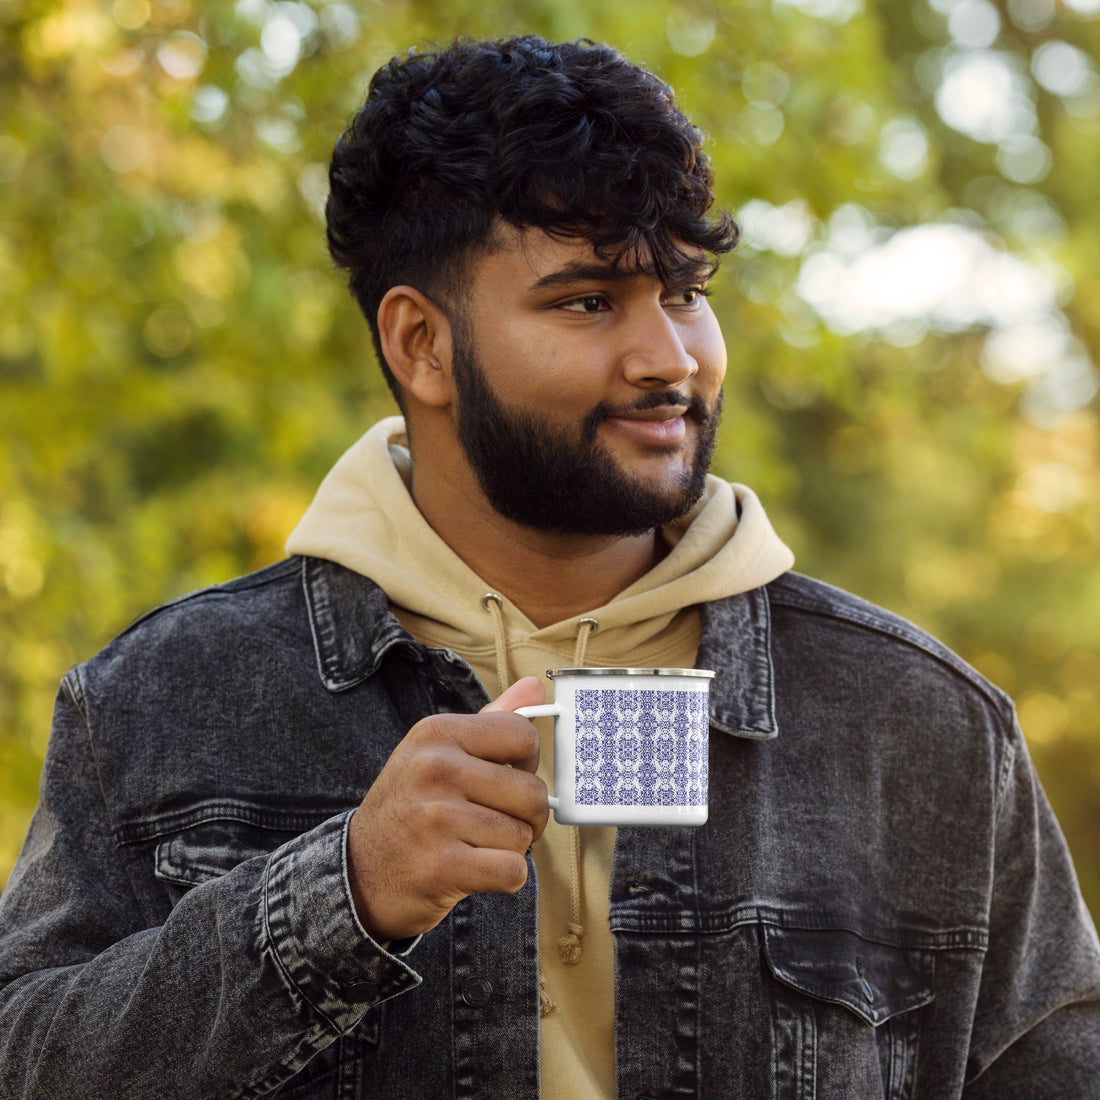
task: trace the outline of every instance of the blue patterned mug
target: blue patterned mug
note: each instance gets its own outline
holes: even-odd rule
[[[568,825],[701,825],[708,814],[708,774],[709,690],[714,671],[666,668],[578,668],[547,671],[554,684],[555,701],[549,704],[517,708],[516,713],[529,717],[554,716],[554,794],[549,800],[557,822]]]

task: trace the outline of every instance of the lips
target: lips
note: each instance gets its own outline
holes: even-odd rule
[[[654,408],[632,410],[612,415],[609,419],[619,419],[646,422],[668,421],[683,418],[687,411],[687,405],[678,405],[670,406],[666,405]]]
[[[640,441],[652,444],[679,444],[683,440],[686,433],[685,415],[687,411],[686,406],[664,406],[656,408],[630,411],[607,417],[604,422],[612,428],[629,435]]]

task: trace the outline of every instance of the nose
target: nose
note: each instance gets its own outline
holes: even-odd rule
[[[681,328],[661,305],[655,304],[631,326],[630,341],[623,355],[622,367],[625,378],[633,385],[646,389],[674,388],[692,378],[699,370],[699,363],[687,348]]]

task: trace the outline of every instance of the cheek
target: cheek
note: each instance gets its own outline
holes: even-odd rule
[[[533,393],[550,384],[559,376],[565,356],[559,340],[553,338],[553,333],[543,331],[536,325],[524,326],[485,323],[479,331],[476,345],[478,362],[490,383],[501,391],[514,393],[517,398],[524,393]]]
[[[727,355],[725,343],[717,321],[712,315],[709,324],[700,325],[699,330],[694,333],[688,347],[689,352],[699,365],[699,383],[708,383],[716,388],[720,387],[726,371]]]

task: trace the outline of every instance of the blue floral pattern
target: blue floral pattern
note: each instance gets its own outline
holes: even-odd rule
[[[708,692],[703,690],[578,689],[575,694],[577,729],[575,761],[576,805],[700,806],[707,804]]]

